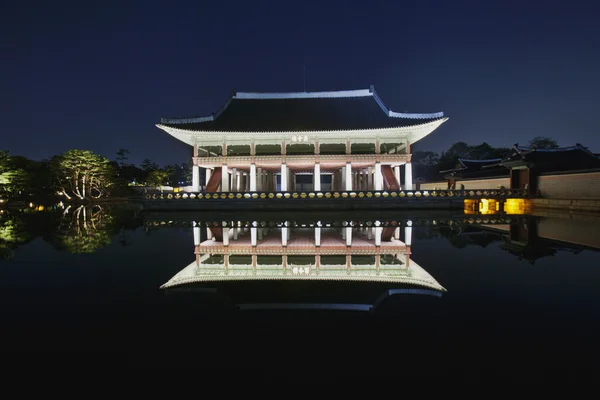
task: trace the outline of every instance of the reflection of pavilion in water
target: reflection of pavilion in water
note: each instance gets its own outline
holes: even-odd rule
[[[201,227],[194,223],[194,246],[196,259],[161,287],[168,288],[190,283],[261,280],[286,280],[380,282],[415,286],[441,292],[447,291],[436,280],[411,258],[412,227],[383,226],[378,220],[371,224],[353,224],[340,228],[318,222],[309,224],[283,223],[269,225],[257,222],[244,222],[226,223],[227,227]]]

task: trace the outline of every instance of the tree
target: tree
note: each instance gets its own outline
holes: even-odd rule
[[[412,154],[411,159],[414,169],[414,176],[419,178],[430,179],[434,177],[437,173],[437,167],[440,161],[440,157],[437,153],[430,151],[417,151]]]
[[[126,149],[121,148],[117,151],[117,155],[116,159],[119,167],[122,168],[126,160],[128,160],[128,154],[130,154],[130,151]]]
[[[150,171],[146,180],[147,185],[152,186],[158,187],[163,185],[169,178],[169,174],[167,171],[157,170],[152,170],[154,171]]]
[[[88,150],[70,150],[53,158],[52,164],[61,194],[70,199],[74,197],[81,199],[92,198],[97,198],[107,195],[108,189],[114,185],[114,170],[111,166],[109,160]]]
[[[149,159],[144,159],[141,164],[141,167],[144,171],[149,172],[154,170],[158,170],[159,168],[157,164]]]
[[[558,148],[559,146],[557,142],[555,140],[548,137],[538,136],[537,136],[533,138],[533,139],[529,141],[528,146],[533,148],[542,149],[549,149]]]
[[[28,175],[25,170],[16,166],[13,159],[8,152],[4,150],[0,152],[0,193],[4,193],[12,197],[13,196],[20,193],[25,190],[28,184]]]

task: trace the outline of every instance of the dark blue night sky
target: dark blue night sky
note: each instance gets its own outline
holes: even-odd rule
[[[161,164],[187,161],[192,150],[154,126],[162,116],[205,116],[218,109],[232,91],[304,91],[304,62],[306,62],[306,91],[361,89],[373,84],[388,108],[401,112],[445,112],[450,121],[414,147],[419,150],[441,151],[457,141],[508,147],[517,142],[524,144],[535,136],[549,136],[565,147],[579,142],[600,153],[600,9],[591,1],[333,1],[140,1],[102,1],[19,1],[3,9],[0,21],[2,56],[0,85],[2,116],[0,149],[39,160],[72,148],[89,149],[113,159],[118,148],[129,148],[131,163],[149,158]]]

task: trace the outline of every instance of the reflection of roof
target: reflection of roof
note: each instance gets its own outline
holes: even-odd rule
[[[328,131],[390,128],[420,125],[444,118],[443,113],[421,114],[397,113],[388,109],[377,95],[372,85],[371,89],[327,92],[269,93],[234,93],[221,108],[218,112],[206,117],[188,118],[162,118],[159,127],[174,128],[191,131],[220,132],[271,132],[294,131]]]
[[[165,288],[194,283],[207,282],[278,280],[319,281],[350,281],[399,283],[413,285],[441,291],[447,291],[434,278],[415,262],[411,260],[409,268],[394,266],[383,266],[377,269],[373,266],[364,266],[348,268],[340,268],[330,267],[318,269],[314,268],[268,268],[245,266],[231,266],[226,268],[221,265],[203,265],[197,266],[194,261],[174,276],[160,288]]]
[[[442,292],[435,290],[411,288],[406,288],[402,289],[388,289],[371,304],[343,303],[242,303],[237,305],[239,309],[243,311],[254,310],[333,310],[356,311],[373,311],[383,302],[388,298],[395,295],[412,294],[440,297],[442,296]]]
[[[311,288],[294,285],[294,287],[259,287],[253,286],[242,289],[229,286],[223,288],[196,286],[181,286],[167,289],[168,294],[187,293],[193,293],[202,296],[211,296],[210,304],[230,308],[235,308],[240,311],[307,310],[324,311],[347,311],[374,312],[395,296],[415,295],[437,297],[442,297],[443,292],[437,290],[408,287],[402,288],[394,287],[381,290],[381,285],[366,287],[361,284],[360,288],[353,285],[345,286]]]
[[[544,246],[518,243],[519,242],[509,241],[511,242],[502,243],[499,247],[504,250],[516,256],[520,259],[524,259],[528,261],[532,264],[538,259],[544,257],[549,256],[553,256],[556,254],[556,250],[548,246]]]

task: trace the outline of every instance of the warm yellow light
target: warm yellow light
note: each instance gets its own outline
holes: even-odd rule
[[[38,211],[42,211],[46,208],[42,205],[41,205],[37,207],[37,208]]]
[[[478,200],[470,199],[465,199],[464,202],[464,210],[465,214],[475,214],[478,210]]]
[[[495,214],[499,208],[499,204],[497,200],[495,199],[480,199],[479,202],[479,213],[482,214]]]
[[[525,214],[527,210],[527,206],[526,199],[516,199],[506,199],[504,205],[504,212],[507,214]]]

